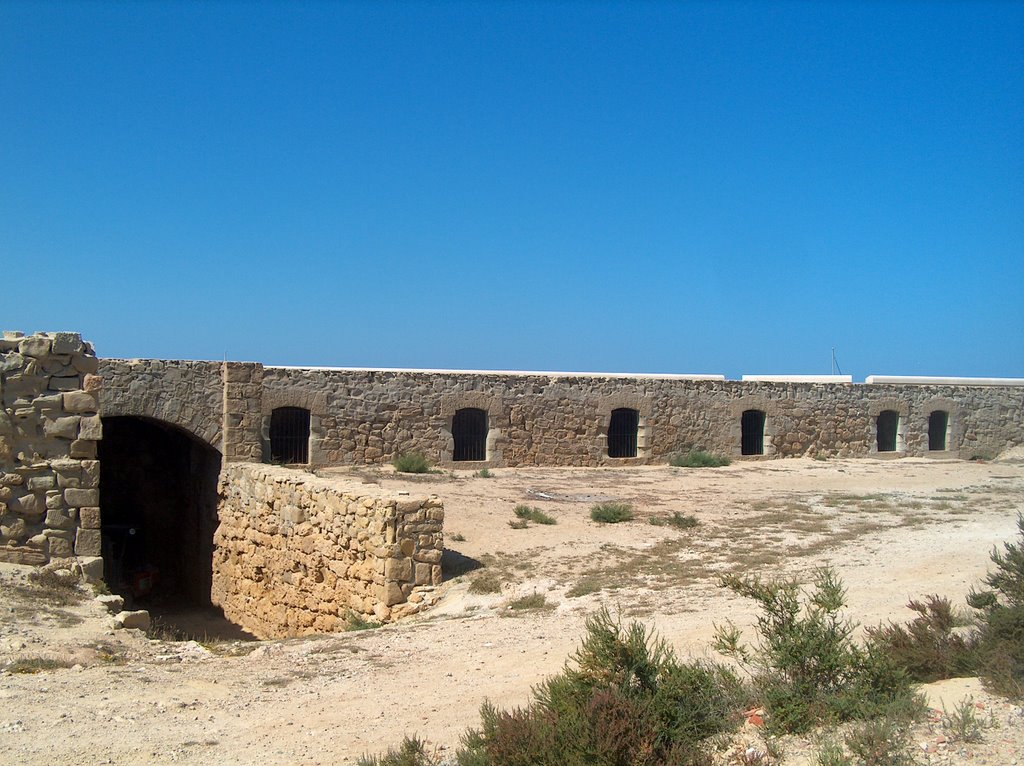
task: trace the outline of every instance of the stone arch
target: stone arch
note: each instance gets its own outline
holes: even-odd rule
[[[729,409],[730,420],[727,431],[729,442],[726,450],[727,454],[748,459],[756,459],[775,455],[777,450],[775,438],[779,430],[780,420],[776,403],[773,399],[762,395],[749,394],[730,402]],[[758,454],[743,455],[743,423],[744,413],[752,411],[760,412],[764,414],[762,451]]]
[[[598,415],[600,419],[598,431],[601,461],[607,463],[611,460],[620,465],[624,461],[633,461],[640,462],[649,456],[653,437],[651,420],[653,406],[651,398],[638,393],[618,392],[600,398],[598,404]],[[632,458],[609,457],[609,429],[611,425],[612,413],[617,410],[634,410],[637,414],[636,443],[636,456]]]
[[[132,397],[124,400],[116,400],[101,395],[100,413],[103,418],[124,417],[131,417],[161,422],[186,432],[191,436],[203,442],[219,452],[223,452],[222,425],[222,412],[184,407],[181,401],[159,391],[152,394]]]
[[[443,424],[441,429],[440,462],[446,464],[454,464],[455,442],[453,422],[457,413],[462,410],[483,410],[487,416],[486,451],[485,461],[472,461],[471,466],[496,467],[503,465],[504,426],[507,420],[504,404],[500,396],[480,391],[465,391],[457,394],[448,394],[442,397],[440,405],[440,415],[443,419]],[[459,465],[466,466],[460,460]]]
[[[261,423],[260,432],[264,458],[267,463],[271,460],[270,429],[273,412],[280,409],[291,408],[303,409],[309,412],[309,433],[308,464],[312,466],[321,465],[327,462],[323,446],[325,434],[323,420],[327,414],[327,394],[323,392],[315,392],[300,388],[267,388],[262,392],[261,407]]]

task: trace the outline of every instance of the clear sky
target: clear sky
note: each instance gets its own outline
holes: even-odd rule
[[[0,328],[81,331],[105,357],[227,358],[276,364],[717,373],[828,373],[832,346],[845,373],[1024,376],[1024,3],[555,3],[5,3],[0,10]]]

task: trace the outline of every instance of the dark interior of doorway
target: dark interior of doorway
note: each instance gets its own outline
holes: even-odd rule
[[[213,539],[217,524],[217,483],[222,458],[216,450],[181,429],[160,421],[136,417],[103,417],[103,437],[99,444],[102,550],[107,586],[126,600],[126,608],[147,609],[168,634],[216,638],[244,638],[248,635],[224,619],[222,612],[211,605]]]

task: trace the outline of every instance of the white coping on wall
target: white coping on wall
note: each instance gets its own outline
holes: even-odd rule
[[[969,377],[939,377],[917,376],[892,376],[872,375],[865,378],[865,384],[894,384],[917,385],[959,385],[982,386],[1024,386],[1024,378],[991,378]]]
[[[748,382],[778,382],[783,383],[787,382],[798,383],[853,383],[852,375],[742,375],[741,380]]]
[[[592,372],[544,371],[463,370],[455,369],[377,368],[331,367],[288,366],[264,365],[266,369],[313,371],[367,372],[448,374],[467,375],[498,375],[523,376],[615,378],[642,379],[693,380],[726,381],[725,375],[705,374],[656,374]]]

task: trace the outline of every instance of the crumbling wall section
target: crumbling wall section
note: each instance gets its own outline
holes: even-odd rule
[[[38,333],[29,337],[17,332],[4,332],[0,344],[0,539],[0,561],[12,563],[43,564],[54,558],[100,556],[99,466],[96,445],[102,434],[97,400],[102,381],[95,374],[98,365],[93,348],[76,333]]]
[[[213,602],[222,607],[227,618],[262,638],[294,636],[339,630],[352,613],[384,622],[411,614],[432,598],[431,592],[441,581],[443,507],[439,498],[388,494],[376,488],[343,480],[319,478],[307,472],[262,464],[234,463],[224,466],[220,482],[219,526],[214,539]]]

